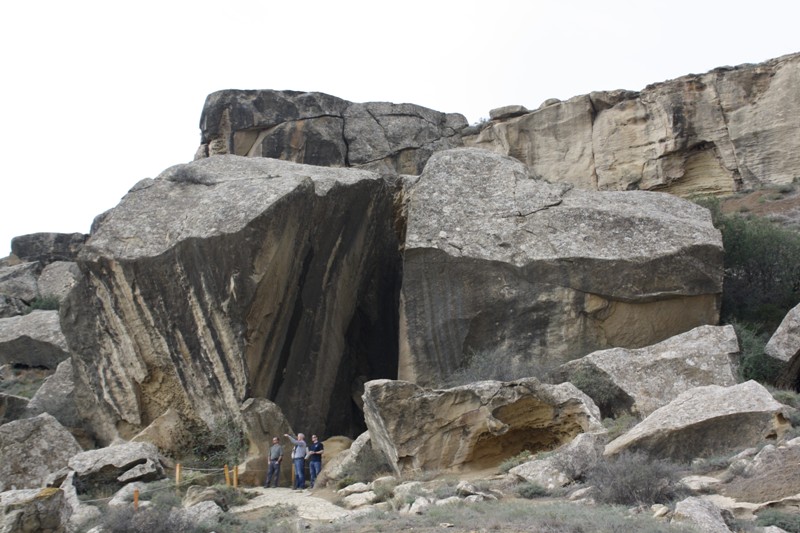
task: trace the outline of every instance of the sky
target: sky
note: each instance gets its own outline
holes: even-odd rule
[[[800,1],[740,1],[486,0],[377,2],[373,1],[151,0],[126,1],[40,0],[4,2],[0,8],[0,99],[3,103],[0,147],[5,156],[0,183],[0,257],[9,254],[11,237],[37,232],[88,233],[93,217],[115,206],[133,184],[176,164],[191,161],[200,141],[199,120],[206,95],[221,89],[278,89],[325,92],[354,102],[381,101],[417,104],[440,111],[463,113],[471,124],[487,116],[492,108],[518,103],[534,110],[547,98],[566,99],[596,90],[641,89],[649,84],[722,66],[757,62],[800,51]]]

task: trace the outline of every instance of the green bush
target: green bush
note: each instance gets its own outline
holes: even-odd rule
[[[608,432],[606,436],[607,442],[609,442],[626,433],[638,423],[638,419],[634,416],[629,414],[624,414],[614,418],[603,418],[602,423]]]
[[[724,274],[721,318],[723,322],[741,321],[761,325],[761,332],[773,333],[788,311],[800,301],[800,234],[758,217],[746,217],[736,214],[723,214],[718,200],[714,198],[704,198],[695,201],[710,209],[714,224],[721,232],[725,252],[724,259]]]
[[[535,483],[530,482],[520,483],[516,489],[516,493],[522,498],[531,499],[545,497],[549,495],[547,489]]]
[[[507,473],[513,468],[534,458],[529,450],[524,450],[515,456],[505,460],[500,464],[499,469],[501,473]]]
[[[641,452],[622,452],[618,456],[602,460],[587,473],[587,482],[597,489],[597,500],[604,503],[627,505],[651,505],[657,503],[669,503],[683,494],[684,490],[680,483],[681,469],[675,464],[665,460],[654,459]]]
[[[756,523],[761,527],[776,526],[790,533],[800,533],[800,514],[784,512],[772,509],[766,509],[757,515]]]
[[[60,306],[60,300],[58,296],[52,295],[41,295],[41,296],[34,298],[29,305],[30,310],[58,310]]]
[[[230,466],[237,465],[244,459],[246,452],[246,446],[243,429],[231,417],[218,417],[212,422],[211,426],[196,433],[192,453],[200,461],[203,466],[212,467],[221,467],[226,464]]]
[[[781,369],[781,363],[767,356],[764,351],[768,338],[768,334],[758,331],[758,327],[735,320],[732,324],[739,340],[741,355],[739,373],[741,379],[746,381],[752,379],[764,383],[774,383]]]

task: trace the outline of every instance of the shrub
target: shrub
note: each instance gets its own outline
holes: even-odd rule
[[[501,473],[507,473],[513,468],[525,462],[529,461],[533,459],[531,452],[527,450],[524,450],[515,456],[505,460],[500,464],[499,469]]]
[[[58,296],[52,295],[41,295],[41,296],[34,298],[29,305],[30,310],[58,310],[60,306],[60,300]]]
[[[761,527],[776,526],[790,533],[800,533],[800,514],[792,513],[788,513],[772,509],[766,509],[757,515],[756,523]]]
[[[549,495],[548,491],[543,487],[535,483],[531,482],[524,482],[517,487],[516,492],[521,498],[531,499],[545,497]]]
[[[665,460],[654,459],[641,452],[623,452],[616,457],[602,460],[587,473],[587,482],[597,488],[597,500],[606,503],[629,505],[651,505],[657,503],[667,503],[677,498],[683,491],[680,481],[680,468],[675,464]]]
[[[638,423],[638,419],[632,415],[628,414],[624,414],[614,418],[606,418],[602,420],[602,423],[608,432],[606,438],[608,442],[609,442],[624,434],[632,428]]]
[[[218,417],[212,422],[211,426],[197,433],[192,453],[205,465],[212,467],[220,467],[226,464],[231,465],[237,465],[243,460],[246,452],[246,445],[242,428],[231,417]]]
[[[759,333],[756,326],[735,321],[732,324],[739,339],[741,355],[739,373],[741,379],[746,381],[752,379],[764,383],[774,383],[781,369],[781,364],[766,355],[764,350],[769,336],[764,332]]]

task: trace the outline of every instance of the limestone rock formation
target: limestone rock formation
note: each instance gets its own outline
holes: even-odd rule
[[[725,193],[762,185],[791,183],[800,164],[800,94],[793,89],[800,81],[800,54],[793,54],[755,65],[719,68],[702,75],[689,75],[649,86],[640,92],[623,91],[597,92],[544,106],[535,111],[512,118],[498,118],[477,134],[463,137],[465,146],[481,147],[517,158],[529,166],[533,175],[554,182],[566,182],[585,189],[614,190],[646,189],[667,191],[682,196]]]
[[[81,233],[64,234],[60,233],[35,233],[14,237],[11,242],[12,254],[24,262],[39,262],[45,265],[57,261],[74,261],[88,236]]]
[[[58,312],[38,310],[26,315],[0,319],[0,363],[20,364],[32,367],[56,368],[60,362],[65,360],[69,355],[66,339],[61,331]]]
[[[37,262],[26,262],[13,265],[0,267],[0,293],[8,298],[14,298],[29,303],[39,295],[37,280],[41,270],[41,265]]]
[[[464,365],[471,354],[487,357],[502,365],[520,365],[545,358],[554,365],[596,350],[616,346],[634,348],[649,345],[700,325],[717,322],[722,279],[722,242],[705,209],[670,195],[647,192],[589,192],[531,179],[525,166],[511,158],[476,149],[458,149],[435,153],[421,177],[406,193],[408,199],[401,304],[399,377],[425,385],[439,383],[442,377]]]
[[[373,444],[382,451],[397,475],[413,469],[419,471],[478,468],[494,466],[525,449],[534,452],[552,449],[572,440],[579,433],[602,430],[597,409],[588,397],[570,384],[546,385],[533,378],[510,382],[485,381],[450,389],[430,390],[405,381],[376,380],[366,383],[364,396],[365,416]]]
[[[208,95],[201,118],[202,145],[198,150],[198,157],[221,154],[277,158],[302,163],[325,166],[355,166],[396,173],[419,174],[429,156],[435,151],[462,145],[458,132],[468,125],[463,115],[442,113],[412,104],[373,103],[352,103],[326,94],[267,90],[253,91],[225,90]]]
[[[677,503],[675,509],[672,519],[673,523],[685,524],[705,533],[730,533],[731,530],[727,526],[721,511],[713,503],[698,497],[689,497]]]
[[[28,398],[18,396],[4,393],[0,393],[0,425],[26,417],[29,402]]]
[[[15,490],[0,493],[0,531],[11,533],[64,533],[68,531],[67,526],[72,510],[66,501],[63,490],[55,488],[40,488],[24,490]]]
[[[776,401],[766,389],[754,380],[729,387],[712,385],[694,388],[681,394],[670,403],[658,409],[628,432],[609,443],[604,452],[607,456],[614,455],[626,450],[643,451],[655,456],[686,462],[699,457],[710,457],[754,445],[766,439],[777,439],[791,426],[784,413],[784,406]]]
[[[55,373],[47,378],[38,389],[28,404],[27,410],[30,417],[45,412],[53,416],[65,427],[70,429],[82,427],[82,422],[75,401],[75,385],[73,377],[73,368],[71,359],[66,359],[57,366]]]
[[[20,489],[34,488],[44,486],[47,476],[67,466],[69,459],[82,450],[72,435],[49,414],[44,413],[38,416],[6,423],[0,426],[0,491],[13,488]]]
[[[75,474],[75,485],[79,492],[84,492],[98,486],[109,485],[116,485],[120,486],[126,483],[139,480],[144,481],[150,481],[163,478],[165,474],[163,466],[164,459],[153,444],[142,442],[129,442],[98,449],[85,451],[74,455],[69,459],[68,466]]]
[[[771,358],[779,362],[782,369],[777,381],[777,386],[790,389],[800,387],[800,304],[789,311],[765,347],[764,353]]]
[[[44,267],[37,281],[38,291],[41,296],[55,297],[60,301],[64,299],[69,292],[77,283],[80,271],[76,263],[69,261],[56,261]]]
[[[162,452],[169,454],[173,457],[179,457],[183,455],[190,445],[194,444],[190,430],[187,428],[178,411],[170,407],[162,415],[158,417],[146,428],[131,439],[132,442],[147,442],[153,444]]]
[[[312,428],[319,433],[355,434],[363,430],[361,416],[351,399],[353,382],[396,375],[396,337],[399,255],[393,220],[393,184],[365,170],[316,167],[263,158],[248,158],[230,155],[210,157],[169,169],[156,179],[139,182],[97,225],[78,258],[82,278],[61,306],[62,321],[74,359],[78,403],[90,429],[103,444],[119,436],[130,439],[172,406],[189,426],[210,426],[218,416],[240,417],[240,404],[247,398],[266,398],[277,403],[295,428]]]
[[[644,417],[675,399],[679,394],[693,388],[706,385],[732,386],[736,384],[739,352],[738,341],[733,326],[701,326],[653,345],[638,349],[613,348],[592,353],[580,359],[566,363],[557,370],[561,380],[572,382],[593,399],[605,417],[616,416],[629,412]]]
[[[528,461],[509,470],[509,474],[531,483],[535,483],[550,490],[567,485],[579,479],[587,472],[601,459],[603,454],[605,432],[583,433],[578,435],[570,442],[559,448],[541,459],[535,459]]]
[[[4,294],[0,294],[0,318],[7,318],[24,314],[28,309],[28,307],[22,299]]]

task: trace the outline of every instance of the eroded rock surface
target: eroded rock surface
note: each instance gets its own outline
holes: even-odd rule
[[[73,510],[67,502],[61,489],[53,488],[36,489],[16,490],[0,493],[0,531],[12,533],[64,533],[68,531],[67,525]]]
[[[240,404],[248,397],[266,398],[277,403],[295,428],[312,428],[320,434],[362,432],[361,416],[351,398],[353,382],[396,375],[397,290],[399,262],[397,237],[393,225],[393,185],[374,173],[362,170],[315,167],[264,158],[214,156],[166,170],[158,179],[141,181],[98,223],[80,255],[81,280],[61,306],[62,319],[74,359],[79,407],[100,443],[108,443],[118,435],[129,439],[172,406],[189,426],[210,426],[219,415],[240,419]]]
[[[590,399],[570,384],[546,385],[533,378],[510,382],[485,381],[451,389],[431,390],[404,381],[378,380],[367,382],[364,395],[365,416],[373,445],[382,451],[397,475],[407,470],[430,471],[494,466],[523,450],[536,451],[552,449],[572,440],[579,433],[602,430],[599,420],[599,412]]]
[[[88,236],[81,233],[64,234],[60,233],[35,233],[14,237],[11,242],[11,253],[23,261],[39,262],[45,265],[57,261],[74,261],[81,249]]]
[[[616,416],[629,412],[644,417],[675,399],[679,394],[693,388],[706,385],[732,386],[736,384],[739,353],[738,341],[733,326],[701,326],[648,347],[636,349],[613,348],[592,353],[582,358],[562,365],[557,372],[563,380],[572,382],[591,397],[600,408],[605,417]]]
[[[247,455],[240,468],[240,478],[244,484],[253,486],[264,485],[268,468],[269,451],[272,445],[272,437],[278,437],[283,449],[284,458],[281,464],[281,470],[278,482],[279,486],[291,486],[293,466],[291,457],[292,445],[283,435],[288,434],[295,434],[289,422],[279,407],[271,401],[261,398],[250,398],[243,403],[241,411],[244,422],[245,438],[247,445]],[[306,437],[310,441],[311,432]]]
[[[459,114],[445,114],[412,104],[373,103],[352,103],[324,93],[264,90],[253,91],[225,90],[208,95],[201,119],[202,141],[197,157],[221,154],[276,158],[307,164],[326,166],[355,166],[396,173],[419,174],[432,152],[461,145],[459,131],[467,126],[466,118]]]
[[[73,374],[73,368],[71,359],[67,359],[59,364],[54,374],[48,377],[42,384],[31,399],[27,409],[30,417],[45,412],[53,416],[64,426],[68,428],[79,428],[82,424],[75,401],[75,386]]]
[[[533,175],[554,182],[566,182],[585,189],[614,190],[646,189],[667,191],[681,196],[728,193],[742,189],[766,185],[792,183],[800,163],[800,95],[793,89],[800,81],[800,54],[793,54],[755,65],[719,68],[700,75],[689,75],[649,86],[640,92],[622,91],[596,92],[543,106],[537,110],[515,117],[499,117],[477,134],[463,137],[465,146],[481,147],[517,158],[529,166]]]
[[[69,459],[68,466],[75,474],[75,484],[79,492],[87,491],[94,487],[108,485],[120,485],[133,481],[151,481],[163,478],[165,474],[163,466],[164,460],[154,444],[142,442],[129,442],[93,450],[85,451],[74,455]]]
[[[0,364],[4,363],[19,364],[32,367],[56,368],[60,362],[68,358],[69,354],[66,340],[61,330],[58,311],[51,311],[37,310],[26,315],[0,319]]]
[[[552,365],[601,349],[616,346],[632,348],[644,347],[700,325],[718,322],[718,299],[722,289],[722,243],[706,209],[670,195],[648,192],[589,192],[531,179],[526,167],[514,159],[477,149],[455,149],[434,154],[419,180],[406,192],[408,207],[401,304],[399,378],[431,385],[461,366],[475,353],[504,365],[522,365],[545,358]]]
[[[7,298],[19,300],[26,304],[29,303],[39,295],[37,279],[41,271],[41,265],[37,262],[26,262],[8,266],[0,266],[0,293]],[[6,305],[13,305],[13,301]]]
[[[694,388],[681,394],[673,401],[655,411],[628,432],[608,444],[604,455],[614,455],[626,450],[643,451],[656,456],[686,462],[699,457],[718,456],[754,445],[766,439],[776,439],[791,427],[784,413],[784,406],[773,399],[772,395],[761,385],[753,380],[730,387],[712,385]]]

